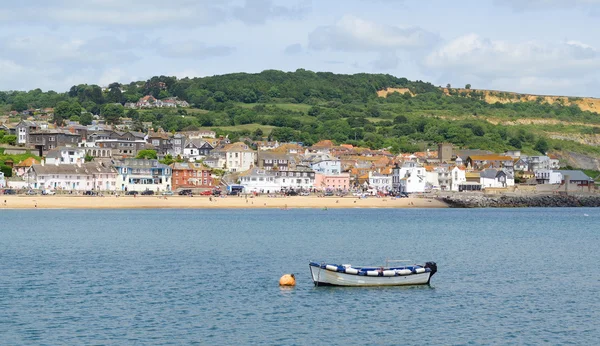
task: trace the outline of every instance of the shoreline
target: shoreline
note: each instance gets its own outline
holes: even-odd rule
[[[206,196],[169,196],[165,199],[161,196],[121,196],[117,197],[113,196],[98,197],[94,196],[25,196],[4,195],[0,197],[0,209],[123,209],[275,209],[322,209],[359,208],[363,209],[416,208],[448,208],[449,205],[439,200],[426,198],[384,198],[370,197],[366,198],[348,197],[323,197],[309,196],[275,197],[260,196],[251,198],[239,197],[215,197],[211,198]]]

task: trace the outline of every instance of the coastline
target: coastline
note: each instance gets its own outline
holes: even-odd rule
[[[251,198],[226,196],[209,198],[205,196],[170,196],[166,198],[157,196],[107,196],[103,197],[91,196],[24,196],[2,195],[0,199],[0,209],[153,209],[256,209],[272,208],[283,209],[313,208],[317,209],[332,208],[449,208],[447,204],[437,199],[423,198],[384,198],[370,197],[366,198],[346,197],[323,197],[309,196],[275,197],[260,196]]]

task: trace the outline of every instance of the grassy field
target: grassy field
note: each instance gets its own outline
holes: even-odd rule
[[[276,103],[274,104],[264,104],[267,106],[275,106],[277,107],[285,110],[298,111],[302,112],[307,113],[308,111],[312,106],[305,104],[280,103]],[[236,103],[236,105],[242,108],[252,108],[259,104],[256,104]]]
[[[226,131],[241,131],[246,130],[252,132],[259,128],[264,132],[262,133],[266,135],[268,134],[276,127],[274,126],[269,125],[253,124],[243,124],[245,125],[231,126],[223,126],[208,128],[202,128],[202,130],[213,130],[220,129]]]

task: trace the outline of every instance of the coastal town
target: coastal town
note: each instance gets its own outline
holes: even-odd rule
[[[27,112],[19,122],[0,122],[0,132],[15,136],[15,145],[3,145],[4,154],[33,154],[29,158],[16,162],[7,159],[3,164],[11,168],[10,174],[0,173],[0,185],[2,194],[151,195],[283,195],[290,196],[303,195],[369,197],[403,197],[422,194],[448,192],[494,193],[535,192],[555,193],[568,191],[592,193],[596,190],[593,178],[579,170],[561,169],[561,161],[550,155],[527,156],[516,150],[498,153],[483,150],[458,148],[448,143],[438,143],[436,147],[419,152],[393,154],[386,149],[374,150],[326,140],[307,146],[297,142],[287,143],[264,139],[240,138],[233,144],[227,136],[218,136],[214,130],[167,132],[148,124],[145,132],[131,130],[127,119],[121,119],[120,124],[112,127],[99,118],[86,126],[73,121],[59,128],[48,121],[52,109]],[[175,100],[160,101],[149,96],[128,107],[184,107],[188,105]]]

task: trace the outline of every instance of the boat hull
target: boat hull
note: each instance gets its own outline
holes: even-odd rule
[[[372,276],[349,274],[341,272],[336,272],[321,268],[322,267],[309,265],[313,281],[316,286],[345,286],[356,287],[379,286],[397,286],[420,285],[425,285],[430,283],[431,272],[418,273],[402,276]]]

